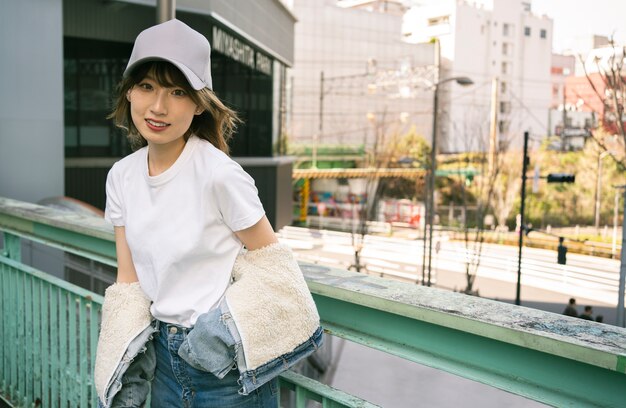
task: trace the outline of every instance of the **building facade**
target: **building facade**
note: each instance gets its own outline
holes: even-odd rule
[[[551,101],[551,73],[552,21],[549,17],[533,15],[530,1],[510,0],[492,0],[478,1],[445,0],[441,1],[425,1],[409,10],[405,15],[404,30],[407,41],[422,42],[434,37],[438,38],[441,45],[441,79],[466,75],[475,82],[471,88],[462,88],[456,85],[446,84],[441,104],[440,136],[442,152],[485,151],[489,149],[490,107],[495,102],[497,109],[497,141],[501,148],[522,148],[523,133],[528,130],[535,137],[543,137],[547,134],[548,114]],[[497,98],[492,98],[492,84],[495,77],[498,81]]]
[[[104,207],[104,185],[106,174],[113,163],[131,151],[123,133],[105,118],[111,110],[114,92],[131,52],[133,41],[139,32],[156,23],[156,0],[55,0],[45,1],[25,0],[4,5],[0,22],[2,26],[2,49],[8,51],[0,63],[0,72],[6,92],[0,94],[1,115],[0,134],[0,195],[33,202],[52,196],[66,195],[86,202],[100,208]],[[291,216],[290,184],[285,188],[275,185],[290,178],[291,164],[276,152],[284,127],[286,70],[293,64],[294,50],[293,34],[295,17],[281,0],[218,0],[209,2],[198,0],[178,0],[175,16],[206,36],[212,45],[212,71],[214,91],[228,105],[238,112],[244,122],[238,129],[231,145],[231,154],[255,179],[269,218],[276,227],[289,223]]]
[[[413,126],[418,133],[429,139],[432,119],[432,93],[426,84],[432,79],[434,55],[432,44],[408,44],[402,41],[401,30],[402,16],[395,4],[393,13],[386,9],[362,7],[362,2],[327,0],[312,1],[294,0],[294,13],[298,19],[295,29],[295,55],[290,84],[292,107],[287,129],[292,143],[320,145],[365,145],[370,151],[377,142],[384,143],[384,138],[403,133]]]
[[[565,84],[567,78],[574,75],[574,72],[576,64],[576,56],[570,55],[552,54],[551,69],[552,91],[551,109],[557,109],[565,103],[565,95],[566,91]]]
[[[578,150],[583,148],[586,141],[590,136],[590,130],[594,124],[594,114],[581,110],[581,101],[573,96],[577,94],[578,89],[569,89],[567,85],[571,78],[575,78],[576,57],[572,55],[553,54],[551,71],[552,81],[552,101],[550,111],[548,130],[548,135],[553,137],[551,141],[551,147],[557,150]]]

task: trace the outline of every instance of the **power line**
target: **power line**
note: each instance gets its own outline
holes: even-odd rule
[[[546,124],[539,120],[534,114],[515,93],[511,92],[510,91],[511,96],[518,101],[518,102],[530,117],[534,119],[541,128],[545,128]]]
[[[365,118],[368,113],[379,114],[400,114],[404,113],[413,114],[419,115],[432,114],[432,108],[424,111],[399,110],[389,111],[391,110],[384,111],[378,110],[376,111],[372,110],[353,112],[339,112],[337,111],[325,113],[324,116],[362,116]],[[316,111],[292,111],[292,115],[307,116],[309,115],[314,116],[318,116],[320,112]]]

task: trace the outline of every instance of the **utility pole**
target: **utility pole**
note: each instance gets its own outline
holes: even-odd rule
[[[428,225],[425,224],[424,239],[424,248],[422,268],[422,284],[431,285],[431,266],[432,246],[434,215],[434,204],[435,182],[438,128],[437,127],[438,103],[438,94],[440,74],[440,47],[439,38],[434,38],[435,65],[434,86],[433,109],[432,135],[430,161],[430,170],[428,174],[427,193],[425,202],[426,218]],[[428,276],[424,282],[426,268]],[[428,246],[426,238],[428,234]],[[426,254],[428,251],[428,258]]]
[[[563,92],[562,113],[562,121],[563,121],[561,133],[561,150],[565,152],[566,146],[566,142],[565,131],[567,124],[566,98],[566,86],[564,83],[563,88]]]
[[[528,154],[528,149],[529,131],[524,132],[523,156],[522,179],[521,194],[520,217],[520,225],[518,245],[519,249],[518,258],[517,283],[516,288],[516,294],[515,305],[521,305],[521,267],[522,257],[523,239],[525,228],[525,222],[524,215],[525,209],[526,181],[527,179],[526,174],[529,161]]]
[[[616,255],[617,247],[617,233],[618,215],[619,209],[618,211],[619,201],[619,189],[616,188],[615,192],[614,201],[614,206],[613,227],[612,242],[611,253],[613,259]]]
[[[324,72],[323,69],[320,73],[320,80],[319,103],[319,114],[318,133],[314,137],[312,151],[312,168],[317,168],[317,156],[318,144],[322,138],[323,128],[323,122],[324,100]]]
[[[489,146],[488,169],[489,180],[491,181],[495,170],[498,147],[497,123],[498,117],[498,84],[499,82],[498,77],[494,77],[492,81],[491,103],[490,124]]]
[[[597,164],[596,187],[595,195],[594,218],[594,226],[597,234],[599,233],[600,215],[601,194],[602,166],[602,159],[610,153],[607,151],[602,151],[598,156]]]
[[[622,228],[622,245],[620,261],[620,272],[618,288],[617,320],[616,325],[620,327],[626,327],[626,322],[624,306],[625,306],[624,299],[624,292],[626,288],[626,184],[617,188],[623,189],[624,199],[624,208]]]
[[[321,136],[323,132],[323,124],[324,102],[324,73],[323,69],[320,73],[320,94],[319,98],[320,102],[319,121],[318,134]]]

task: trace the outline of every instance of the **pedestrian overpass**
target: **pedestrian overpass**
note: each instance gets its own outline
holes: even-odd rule
[[[404,359],[436,368],[554,406],[626,407],[626,329],[582,320],[457,293],[369,276],[343,270],[302,263],[302,268],[320,312],[322,323],[327,333],[399,356]],[[115,248],[112,228],[102,219],[72,214],[28,203],[0,198],[0,230],[3,236],[0,254],[0,398],[11,406],[30,407],[97,407],[97,400],[92,375],[103,297],[27,265],[21,251],[23,242],[32,241],[111,265],[115,265]],[[373,404],[293,372],[288,372],[280,377],[281,392],[289,394],[296,407],[305,407],[308,401],[318,401],[325,407],[369,407]]]

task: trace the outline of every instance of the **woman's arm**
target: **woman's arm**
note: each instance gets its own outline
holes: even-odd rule
[[[118,266],[117,271],[117,282],[124,283],[130,283],[137,282],[138,278],[134,266],[131,253],[126,240],[125,233],[125,227],[114,226]]]
[[[261,248],[274,243],[278,242],[277,238],[267,217],[263,216],[256,224],[251,227],[240,231],[236,231],[235,233],[249,251]]]

